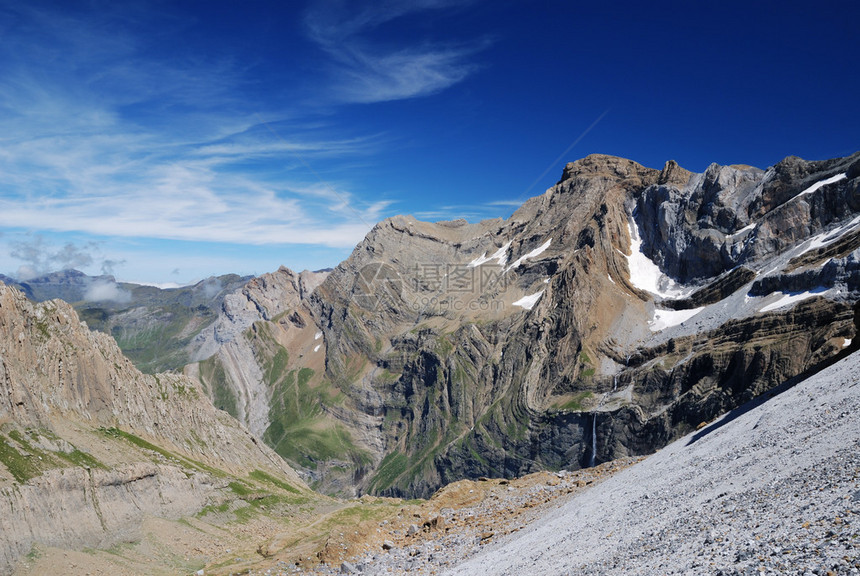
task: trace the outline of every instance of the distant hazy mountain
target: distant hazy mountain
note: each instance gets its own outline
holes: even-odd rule
[[[107,333],[113,336],[126,356],[130,358],[142,372],[151,373],[179,369],[197,357],[193,339],[217,318],[226,295],[242,287],[250,278],[231,275],[211,277],[190,286],[166,289],[151,286],[117,282],[113,276],[89,276],[76,270],[63,270],[25,281],[19,281],[0,275],[0,281],[19,289],[32,300],[40,302],[58,298],[72,304],[82,319],[93,329]]]

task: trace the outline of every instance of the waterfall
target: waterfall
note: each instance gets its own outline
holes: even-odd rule
[[[595,412],[593,416],[592,435],[592,444],[590,466],[593,467],[596,465],[596,425],[597,413]]]

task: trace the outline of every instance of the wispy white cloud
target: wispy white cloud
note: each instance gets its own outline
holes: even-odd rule
[[[488,202],[486,205],[492,207],[518,207],[522,205],[525,200],[515,199],[509,200],[500,200]]]
[[[390,54],[375,54],[365,51],[352,51],[351,65],[344,66],[341,72],[341,78],[345,80],[340,91],[341,97],[347,101],[363,103],[397,100],[433,94],[441,91],[463,80],[476,68],[472,65],[462,61],[472,50],[450,48],[443,50],[423,50],[409,49]]]
[[[19,195],[0,199],[0,226],[68,232],[82,231],[103,236],[133,237],[222,242],[253,245],[278,243],[315,244],[336,247],[347,247],[356,244],[369,229],[367,222],[376,222],[384,205],[374,204],[359,211],[349,203],[350,194],[342,192],[336,205],[311,207],[295,198],[285,197],[257,182],[249,181],[242,175],[217,175],[212,171],[185,165],[156,167],[143,184],[139,178],[131,187],[115,182],[106,184],[94,193],[82,193],[60,197]],[[328,222],[322,217],[324,213],[330,214]]]
[[[76,138],[74,143],[56,137],[24,142],[5,149],[0,164],[6,178],[5,192],[0,199],[0,226],[65,231],[82,231],[103,235],[231,242],[244,244],[287,243],[318,243],[331,246],[354,245],[377,219],[384,203],[357,204],[349,191],[336,185],[311,181],[312,175],[286,182],[262,173],[252,174],[231,168],[221,153],[207,154],[196,150],[153,158],[147,155],[147,146],[134,137],[108,137]],[[127,153],[113,153],[120,145]],[[237,153],[232,159],[250,158]]]
[[[495,201],[483,204],[459,205],[445,205],[433,210],[418,211],[414,213],[414,217],[424,220],[433,221],[465,219],[471,222],[508,216],[515,208],[520,206],[523,202],[512,200],[510,201]]]
[[[270,120],[263,121],[239,90],[241,71],[229,61],[182,60],[178,62],[146,58],[146,40],[123,32],[122,22],[90,14],[84,19],[63,11],[29,8],[25,5],[9,9],[17,24],[6,30],[0,52],[6,70],[0,78],[0,226],[61,232],[81,232],[109,236],[226,242],[252,245],[288,243],[349,247],[359,242],[388,204],[378,201],[364,202],[354,196],[349,181],[322,180],[307,164],[371,154],[378,150],[384,136],[342,136],[323,125],[282,120],[278,113],[269,112]]]
[[[18,265],[23,276],[71,266],[113,274],[115,268],[139,270],[145,256],[149,270],[158,265],[159,257],[116,247],[132,241],[165,240],[267,247],[301,243],[308,253],[330,255],[351,249],[379,219],[391,214],[392,200],[363,196],[354,176],[393,144],[387,133],[355,133],[337,124],[337,105],[347,102],[374,102],[430,95],[460,82],[475,70],[473,55],[486,46],[485,40],[467,44],[430,38],[388,43],[379,40],[402,18],[458,9],[460,3],[440,0],[372,3],[357,8],[354,3],[317,3],[305,15],[303,30],[325,58],[334,82],[314,84],[316,105],[308,106],[305,91],[296,102],[248,86],[260,80],[248,72],[253,63],[191,49],[165,56],[160,40],[180,37],[188,23],[167,11],[149,11],[146,6],[69,6],[39,2],[7,3],[0,2],[0,173],[0,227],[11,233],[0,260],[9,271]],[[215,270],[245,262],[243,255],[221,263],[188,252],[173,259],[185,274],[197,274],[203,263]]]
[[[371,33],[386,24],[411,14],[462,6],[463,2],[443,0],[403,1],[386,1],[363,6],[334,0],[320,0],[306,13],[305,24],[310,38],[332,57],[331,69],[333,94],[342,101],[364,103],[398,100],[434,94],[462,81],[477,69],[477,65],[469,59],[489,44],[488,40],[483,39],[466,44],[429,40],[418,45],[392,46],[370,39]]]

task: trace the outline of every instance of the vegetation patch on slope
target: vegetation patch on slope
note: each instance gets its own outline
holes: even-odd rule
[[[17,482],[22,483],[51,469],[68,467],[105,468],[107,467],[91,455],[78,449],[67,442],[63,442],[47,429],[31,429],[21,430],[13,428],[6,431],[7,436],[0,435],[0,462],[6,467]]]
[[[0,461],[10,472],[17,482],[22,483],[40,474],[39,467],[33,462],[32,455],[29,457],[18,450],[2,435],[0,435]]]
[[[270,424],[263,436],[264,441],[280,455],[289,461],[308,469],[316,470],[320,461],[341,461],[361,465],[369,463],[369,456],[355,446],[351,434],[344,426],[334,421],[324,410],[324,402],[336,403],[343,394],[326,379],[315,379],[315,370],[308,368],[290,369],[290,357],[288,351],[276,341],[267,322],[258,322],[246,335],[253,345],[263,371],[264,382],[272,392],[269,414]]]
[[[115,427],[106,428],[100,426],[99,431],[109,437],[118,439],[122,439],[140,448],[156,453],[174,464],[190,470],[205,472],[217,477],[222,477],[226,475],[223,471],[190,458],[184,457],[149,442],[129,432],[127,432]]]
[[[562,411],[583,411],[583,402],[594,395],[591,391],[583,391],[576,394],[571,398],[566,400],[561,400],[561,402],[558,406],[558,409]]]
[[[227,378],[223,365],[218,355],[214,355],[209,358],[199,363],[200,371],[200,379],[205,385],[209,387],[208,394],[216,408],[223,410],[235,418],[239,420],[238,406],[236,396],[229,384]]]

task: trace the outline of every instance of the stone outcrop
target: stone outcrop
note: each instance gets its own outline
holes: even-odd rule
[[[135,463],[110,470],[75,468],[49,470],[26,484],[0,489],[0,526],[3,536],[0,548],[0,569],[4,574],[35,544],[76,549],[95,547],[107,548],[119,542],[129,542],[141,539],[143,521],[147,515],[173,519],[197,513],[207,502],[214,490],[211,479],[202,474],[189,479],[180,468],[146,463]]]
[[[694,176],[684,185],[661,185],[649,187],[636,200],[636,218],[643,235],[643,252],[656,262],[666,273],[682,282],[713,277],[742,264],[750,267],[810,237],[813,230],[822,230],[860,211],[860,183],[847,175],[860,171],[860,157],[855,156],[818,162],[808,162],[796,157],[789,157],[766,171],[725,167],[713,164],[703,174]],[[813,192],[804,194],[805,189],[844,173],[846,178],[828,184]]]

